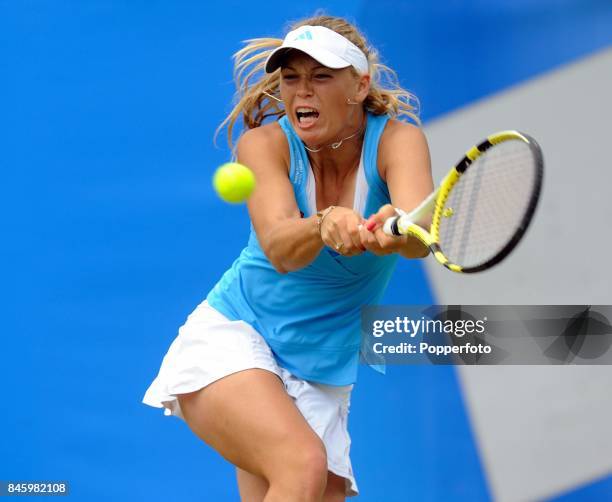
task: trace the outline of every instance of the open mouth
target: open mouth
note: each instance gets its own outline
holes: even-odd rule
[[[298,107],[296,110],[296,115],[298,123],[302,126],[307,126],[311,125],[316,121],[319,116],[319,112],[316,109],[308,107]]]

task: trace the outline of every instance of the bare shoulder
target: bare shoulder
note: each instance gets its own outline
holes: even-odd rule
[[[288,166],[289,162],[289,146],[285,135],[278,123],[274,122],[253,129],[249,129],[240,136],[237,145],[237,152],[238,158],[248,164],[253,158],[264,160],[268,162],[281,163]]]
[[[421,146],[426,145],[426,138],[421,128],[415,125],[394,119],[390,119],[386,125],[380,140],[379,149],[391,149],[407,143],[414,146]]]
[[[387,123],[380,139],[378,155],[378,167],[382,178],[386,180],[387,171],[390,165],[402,163],[411,158],[416,158],[429,159],[429,151],[425,135],[420,127],[412,124],[393,119],[390,119]]]
[[[286,138],[278,122],[275,122],[267,124],[251,129],[250,129],[243,133],[238,141],[272,142],[276,142],[279,144],[283,142],[286,144]]]

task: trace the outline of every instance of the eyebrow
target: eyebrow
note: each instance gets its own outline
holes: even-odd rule
[[[313,70],[322,68],[327,70],[331,70],[331,69],[325,66],[321,65],[318,65],[311,68],[311,72]],[[293,71],[297,71],[296,69],[292,67],[287,65],[287,66],[282,67],[281,70],[284,69],[292,70]]]

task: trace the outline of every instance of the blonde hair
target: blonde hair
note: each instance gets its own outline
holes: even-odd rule
[[[257,38],[244,41],[247,45],[234,54],[234,80],[237,90],[235,98],[236,103],[232,110],[216,130],[215,139],[223,127],[227,126],[227,136],[230,149],[233,145],[232,134],[238,117],[242,115],[244,127],[250,129],[261,126],[267,117],[281,117],[286,114],[278,101],[270,96],[279,96],[280,74],[278,70],[270,74],[265,73],[265,61],[273,50],[282,45],[283,40],[275,38]],[[351,24],[343,18],[319,15],[296,22],[290,27],[289,32],[303,25],[323,26],[333,30],[346,38],[360,48],[368,58],[371,80],[369,93],[364,102],[364,107],[375,115],[387,114],[393,118],[405,117],[419,125],[418,108],[418,98],[400,86],[395,71],[379,62],[377,51],[368,45],[364,36]]]

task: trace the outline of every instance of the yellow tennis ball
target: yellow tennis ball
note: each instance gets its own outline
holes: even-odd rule
[[[253,192],[255,185],[255,178],[253,172],[247,167],[239,163],[231,162],[222,165],[216,171],[213,177],[213,187],[221,199],[230,203],[240,203],[245,201]]]

